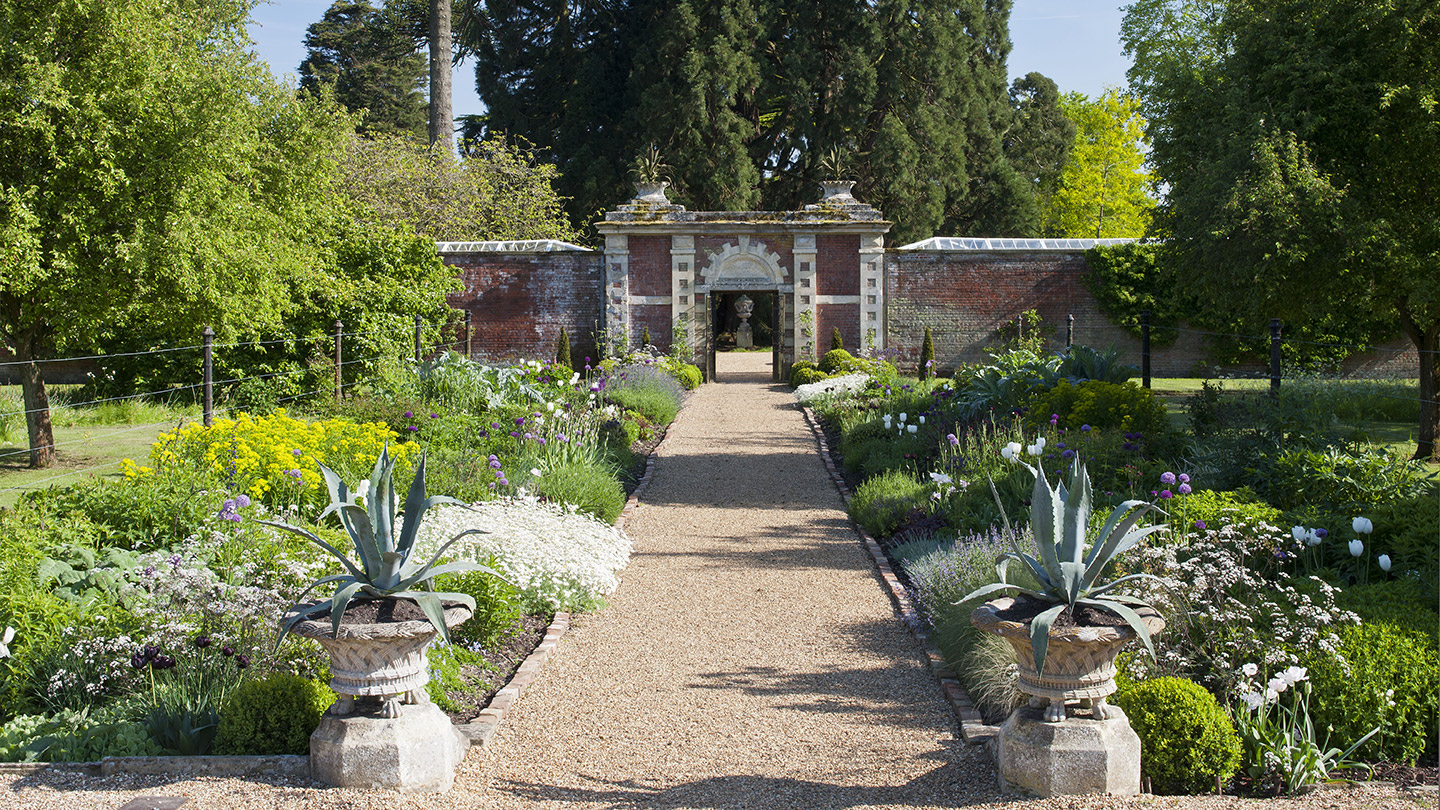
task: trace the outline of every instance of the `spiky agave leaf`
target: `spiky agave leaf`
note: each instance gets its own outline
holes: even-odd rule
[[[1047,609],[1031,619],[1030,634],[1034,664],[1038,675],[1043,675],[1043,667],[1048,649],[1051,628],[1055,619],[1068,605],[1061,603]]]
[[[1091,506],[1092,494],[1090,481],[1084,465],[1077,459],[1072,468],[1072,485],[1065,499],[1061,541],[1058,557],[1063,562],[1080,563],[1084,559],[1085,543]]]
[[[1031,529],[1038,556],[1046,573],[1047,588],[1060,588],[1063,582],[1055,540],[1055,532],[1063,524],[1063,501],[1058,499],[1056,491],[1051,489],[1044,474],[1043,467],[1037,458],[1035,485],[1032,492],[1031,517]]]

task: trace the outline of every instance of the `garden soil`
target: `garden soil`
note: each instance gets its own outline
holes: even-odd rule
[[[187,796],[186,810],[243,810],[251,808],[866,808],[870,807],[1175,808],[1260,807],[1267,802],[1226,797],[1022,800],[999,793],[987,751],[960,742],[956,722],[916,642],[900,622],[818,456],[816,444],[787,387],[769,383],[769,354],[721,354],[718,381],[697,390],[658,450],[654,478],[626,525],[636,552],[607,608],[578,620],[535,684],[524,693],[488,746],[469,752],[452,791],[438,797],[240,780],[121,776],[102,779],[50,771],[26,777],[0,776],[0,806],[108,810],[138,796]],[[1411,808],[1434,804],[1433,796],[1418,801],[1390,787],[1326,788],[1299,800],[1282,800],[1285,808]]]

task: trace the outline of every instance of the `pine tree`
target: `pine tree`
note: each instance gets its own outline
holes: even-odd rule
[[[934,366],[935,353],[931,330],[927,325],[924,330],[924,335],[921,349],[918,373],[918,377],[922,380],[928,379],[935,375]]]
[[[838,327],[834,327],[832,331],[830,350],[843,350],[844,348],[843,340],[841,332]]]
[[[567,368],[573,368],[571,353],[571,343],[566,329],[562,326],[557,340],[556,359],[557,364],[561,365]]]
[[[402,21],[394,15],[377,9],[366,0],[337,0],[318,21],[307,28],[305,40],[308,55],[299,68],[301,88],[314,93],[323,84],[332,85],[337,101],[350,112],[367,111],[358,128],[363,133],[404,133],[423,137],[426,131],[427,111],[421,88],[425,87],[425,62],[415,49]]]
[[[1062,174],[1066,171],[1076,134],[1076,123],[1066,115],[1058,89],[1054,81],[1039,73],[1032,72],[1012,83],[1010,93],[1014,119],[1003,140],[1004,152],[1021,177],[1030,185],[1043,213],[1059,186]]]

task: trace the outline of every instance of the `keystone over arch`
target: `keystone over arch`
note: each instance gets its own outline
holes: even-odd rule
[[[749,236],[740,234],[735,242],[727,243],[721,251],[709,254],[709,263],[702,275],[704,288],[747,289],[776,288],[786,284],[786,272],[779,255],[768,250],[764,242],[753,242]]]

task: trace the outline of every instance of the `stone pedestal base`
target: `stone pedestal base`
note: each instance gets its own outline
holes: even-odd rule
[[[736,344],[737,348],[747,349],[754,347],[753,334],[752,327],[746,322],[742,322],[737,329],[736,336]]]
[[[1016,710],[1006,721],[995,741],[998,770],[1002,784],[1043,796],[1078,794],[1138,795],[1140,788],[1140,740],[1119,707],[1108,707],[1111,719],[1101,720],[1070,716],[1058,722],[1044,722],[1042,710],[1026,706]]]
[[[399,717],[394,718],[360,715],[338,717],[327,713],[310,739],[310,764],[313,778],[338,787],[389,788],[409,792],[445,792],[453,786],[455,769],[464,757],[469,742],[454,727],[445,713],[431,703],[404,705]]]

